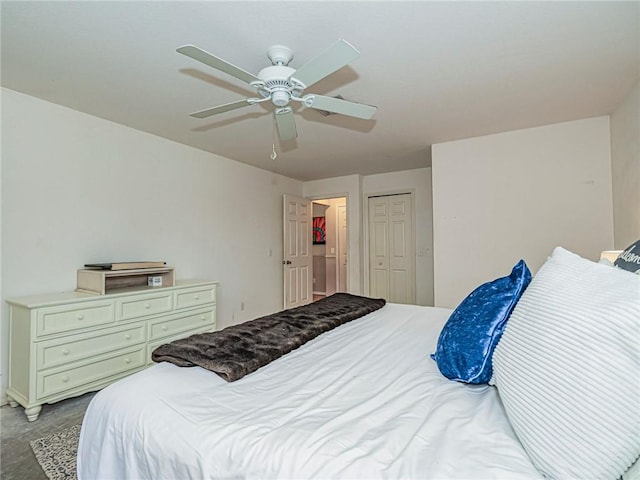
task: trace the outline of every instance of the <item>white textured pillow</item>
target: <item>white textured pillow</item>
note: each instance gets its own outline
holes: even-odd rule
[[[494,379],[509,419],[522,444],[541,473],[553,478],[618,479],[640,455],[640,276],[586,260],[557,246],[552,255],[535,276],[512,313],[502,338],[493,355]]]
[[[640,460],[637,460],[622,476],[622,480],[640,480]]]

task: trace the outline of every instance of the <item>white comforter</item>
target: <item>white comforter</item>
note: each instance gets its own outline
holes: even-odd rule
[[[117,382],[97,394],[89,406],[82,426],[78,455],[78,479],[258,479],[404,479],[447,478],[472,479],[522,479],[541,478],[510,428],[495,388],[487,386],[472,387],[444,379],[429,355],[434,351],[439,331],[451,311],[443,309],[388,304],[382,309],[324,334],[296,350],[232,384],[199,367],[181,368],[164,362]]]

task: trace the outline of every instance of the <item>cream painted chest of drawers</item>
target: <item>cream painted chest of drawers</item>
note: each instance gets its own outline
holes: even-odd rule
[[[9,373],[7,395],[11,406],[23,405],[28,421],[36,420],[43,405],[100,389],[122,377],[129,375],[150,365],[152,351],[159,345],[193,334],[216,330],[216,282],[202,281],[177,281],[175,286],[99,295],[76,292],[8,299],[10,322]]]

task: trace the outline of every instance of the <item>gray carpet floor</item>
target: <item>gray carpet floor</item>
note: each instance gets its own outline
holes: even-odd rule
[[[39,417],[35,422],[29,422],[24,414],[24,409],[20,406],[13,408],[7,405],[0,408],[0,479],[5,480],[47,480],[30,447],[29,441],[41,438],[77,424],[81,423],[87,406],[94,393],[90,393],[82,396],[62,401],[51,405],[44,404]]]

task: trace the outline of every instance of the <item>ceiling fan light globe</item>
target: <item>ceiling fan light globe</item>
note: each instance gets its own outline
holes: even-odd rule
[[[290,99],[290,93],[286,91],[276,91],[272,92],[272,94],[271,99],[273,103],[273,104],[279,107],[283,107],[287,105],[289,103]]]

